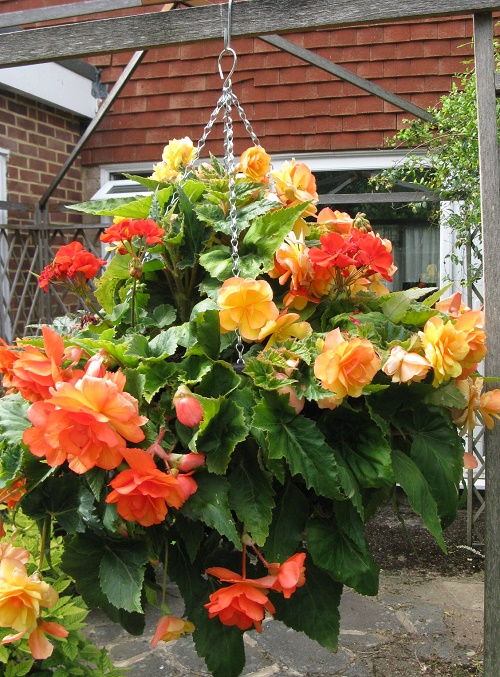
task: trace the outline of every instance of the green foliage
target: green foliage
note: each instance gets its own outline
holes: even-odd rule
[[[375,183],[391,190],[397,181],[409,181],[428,189],[441,197],[443,201],[453,203],[453,207],[435,218],[444,218],[456,236],[456,247],[451,254],[451,261],[456,264],[463,262],[465,247],[470,245],[475,261],[466,272],[468,277],[461,280],[461,284],[472,284],[482,277],[481,225],[476,91],[475,72],[469,69],[457,77],[459,82],[453,82],[451,92],[443,96],[439,105],[429,109],[434,118],[432,122],[420,120],[405,120],[405,128],[400,130],[392,141],[392,145],[426,150],[425,156],[408,155],[406,159],[392,169],[384,171],[372,179]],[[497,117],[500,124],[500,103],[497,102]]]

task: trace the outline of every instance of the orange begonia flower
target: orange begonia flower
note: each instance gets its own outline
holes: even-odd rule
[[[143,526],[149,526],[163,522],[168,511],[168,507],[180,508],[187,498],[185,489],[174,474],[168,474],[158,469],[154,461],[146,451],[139,449],[126,449],[123,454],[130,468],[119,473],[110,483],[113,490],[106,499],[106,503],[116,503],[118,512],[125,520],[136,521]]]
[[[29,561],[30,557],[29,551],[21,547],[16,547],[9,543],[2,542],[0,545],[0,560],[6,558],[20,561],[21,563],[25,564]]]
[[[0,562],[0,627],[9,627],[21,633],[32,632],[37,626],[37,621],[42,607],[52,607],[58,600],[58,594],[50,585],[42,581],[37,574],[28,575],[24,564],[20,560],[4,558]]]
[[[260,183],[265,181],[266,177],[270,170],[271,158],[261,146],[256,145],[245,150],[241,156],[239,164],[237,169],[253,182]]]
[[[469,351],[469,346],[463,332],[457,330],[453,322],[443,322],[442,318],[434,316],[427,321],[423,329],[419,333],[424,349],[426,357],[432,366],[434,371],[433,386],[437,386],[453,377],[455,378],[462,373],[462,363]]]
[[[381,360],[376,353],[371,342],[366,339],[355,338],[348,341],[342,337],[340,330],[336,328],[327,335],[325,339],[322,353],[316,358],[314,369],[315,376],[320,379],[323,387],[335,394],[337,400],[341,401],[346,396],[357,397],[361,396],[363,387],[371,382],[379,368]]]
[[[349,214],[337,210],[333,211],[330,207],[326,207],[320,211],[317,216],[317,223],[321,232],[328,232],[332,231],[344,234],[348,234],[353,226],[353,218],[351,218]]]
[[[236,625],[240,630],[247,630],[253,625],[260,634],[262,630],[262,621],[267,610],[271,615],[275,613],[275,609],[267,596],[276,579],[273,575],[259,579],[245,579],[240,575],[221,567],[213,567],[206,570],[207,574],[214,576],[225,582],[233,582],[233,584],[218,590],[211,594],[208,603],[204,605],[208,610],[210,619],[218,616],[222,624],[230,626]]]
[[[156,646],[159,641],[169,642],[170,641],[179,639],[184,633],[192,633],[195,629],[194,624],[186,620],[168,615],[169,616],[164,616],[158,621],[153,638],[150,644],[152,648]]]
[[[465,339],[469,347],[469,351],[462,363],[462,372],[459,378],[464,378],[476,371],[478,363],[482,361],[487,353],[487,349],[485,345],[486,335],[484,331],[484,313],[480,310],[471,310],[463,312],[456,321],[455,328],[458,331],[463,332]]]
[[[415,381],[420,381],[424,379],[431,367],[430,362],[424,357],[414,352],[408,352],[400,346],[395,346],[391,349],[389,357],[382,368],[383,372],[392,377],[393,382],[409,383]]]
[[[271,320],[276,320],[279,314],[279,310],[272,300],[273,296],[272,288],[266,281],[247,278],[232,277],[225,281],[219,292],[217,303],[221,309],[219,313],[220,323],[222,334],[238,329],[243,339],[251,341],[256,341],[262,328]]]
[[[279,277],[279,282],[282,286],[290,278],[290,285],[291,289],[297,289],[308,285],[314,278],[314,273],[312,265],[308,255],[309,250],[305,243],[304,236],[302,232],[298,238],[292,231],[285,239],[284,242],[277,250],[275,256],[275,268],[268,274],[273,278]]]
[[[276,576],[276,580],[271,589],[283,593],[283,596],[288,600],[298,587],[302,587],[306,583],[305,574],[305,569],[304,562],[306,557],[306,553],[297,553],[286,560],[283,564],[273,563],[269,565],[268,569],[271,576]]]
[[[28,417],[34,426],[23,433],[23,442],[29,446],[32,453],[39,457],[45,456],[50,466],[56,466],[68,460],[70,468],[77,473],[83,473],[95,466],[110,470],[116,467],[122,460],[126,440],[136,443],[144,440],[144,432],[139,428],[149,420],[138,414],[138,401],[124,390],[126,378],[121,372],[107,373],[101,378],[85,375],[74,384],[66,382],[57,383],[49,400],[34,403],[28,410]]]
[[[8,486],[3,488],[0,492],[0,503],[5,504],[10,511],[16,506],[18,502],[25,493],[26,492],[26,488],[24,480],[18,479],[12,483]]]
[[[294,206],[302,202],[311,201],[311,203],[303,212],[303,216],[311,216],[315,214],[317,210],[315,205],[318,200],[318,196],[316,188],[316,181],[314,176],[307,165],[303,163],[296,163],[294,158],[289,162],[284,162],[280,171],[272,172],[271,176],[275,183],[277,195],[283,204],[287,206]]]
[[[500,389],[489,390],[482,394],[483,384],[483,377],[469,378],[457,381],[456,386],[464,396],[467,403],[466,407],[462,410],[452,409],[453,422],[461,429],[461,434],[470,433],[479,423],[477,416],[478,411],[487,429],[492,429],[494,425],[494,418],[500,419]]]
[[[23,398],[31,402],[47,399],[50,395],[50,390],[56,382],[68,380],[74,375],[71,369],[63,370],[62,365],[64,354],[64,343],[62,339],[55,331],[48,327],[42,327],[44,345],[43,350],[33,345],[27,345],[14,354],[16,358],[10,365],[4,379],[4,386],[9,387],[9,392],[18,391]]]
[[[42,660],[51,656],[53,652],[54,647],[47,639],[46,634],[57,637],[66,638],[69,633],[64,627],[57,623],[44,621],[42,620],[35,630],[31,632],[28,639],[28,643],[32,656],[37,660]]]
[[[276,341],[286,341],[287,339],[294,338],[302,339],[312,334],[312,328],[308,322],[296,322],[300,319],[300,315],[296,313],[288,313],[286,310],[281,313],[277,319],[267,322],[258,335],[258,342],[269,336],[267,347],[271,347]]]

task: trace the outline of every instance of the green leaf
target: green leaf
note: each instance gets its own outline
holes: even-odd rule
[[[423,400],[426,404],[442,406],[448,408],[464,409],[467,405],[467,402],[463,394],[452,381],[438,388],[434,388],[429,394],[425,396]]]
[[[308,549],[316,565],[326,571],[334,580],[344,584],[365,595],[374,595],[378,594],[379,567],[374,563],[364,536],[364,528],[358,513],[346,503],[348,509],[343,512],[351,522],[350,524],[337,523],[333,520],[314,518],[310,519],[307,525],[307,537]]]
[[[180,268],[193,267],[198,256],[203,249],[210,236],[211,231],[207,227],[205,223],[198,218],[188,197],[181,186],[177,183],[176,190],[179,196],[179,202],[184,218],[184,238],[182,250],[183,257],[182,261],[178,264]]]
[[[0,440],[4,440],[13,445],[18,445],[22,443],[22,437],[25,430],[29,427],[31,427],[31,423],[27,417],[27,411],[30,405],[20,394],[16,393],[0,398]]]
[[[240,462],[229,476],[229,501],[239,520],[244,524],[246,529],[259,546],[263,546],[269,533],[269,528],[272,518],[272,510],[274,506],[274,492],[268,478],[259,466],[257,459],[245,453]]]
[[[402,291],[393,292],[381,298],[380,300],[383,312],[392,322],[397,324],[402,321],[412,301],[417,300],[431,291],[435,289],[423,288],[414,288]]]
[[[10,482],[15,479],[17,479],[22,465],[23,453],[21,446],[12,446],[2,442],[0,445],[0,489],[2,489]]]
[[[149,343],[149,352],[151,356],[162,360],[172,355],[176,352],[179,340],[179,334],[178,327],[170,327],[169,329],[162,331],[154,338]]]
[[[232,399],[221,397],[216,400],[196,396],[203,409],[204,416],[198,430],[193,437],[189,446],[192,451],[203,450],[206,456],[207,467],[211,473],[224,474],[236,445],[247,437],[248,431],[242,408]]]
[[[24,677],[29,674],[34,663],[34,659],[26,659],[19,662],[9,662],[6,667],[5,677]]]
[[[190,564],[193,564],[205,535],[205,529],[203,524],[198,521],[195,522],[188,519],[182,514],[177,514],[175,523],[177,530],[185,545]]]
[[[245,665],[245,653],[243,641],[243,634],[237,627],[223,625],[218,618],[209,619],[207,610],[201,607],[189,614],[189,620],[194,623],[196,629],[193,634],[194,643],[197,654],[204,659],[208,669],[213,677],[239,677]]]
[[[397,483],[401,486],[407,495],[410,503],[414,511],[422,517],[423,522],[436,539],[443,552],[447,552],[446,546],[444,541],[436,503],[433,497],[428,483],[416,464],[405,454],[397,450],[393,450],[392,455],[393,466]]]
[[[194,521],[200,520],[210,527],[215,529],[223,536],[229,539],[237,548],[241,549],[240,539],[235,527],[233,517],[230,510],[228,498],[229,484],[226,478],[208,473],[197,472],[196,479],[198,489],[183,506],[181,510],[184,515]]]
[[[237,388],[240,383],[240,378],[229,364],[225,362],[214,362],[211,369],[205,374],[196,390],[196,394],[206,397],[216,398],[229,395]]]
[[[451,420],[450,412],[440,407],[428,406],[420,406],[407,415],[406,424],[414,436],[411,448],[410,455],[430,485],[432,494],[438,506],[438,511],[444,529],[454,520],[458,507],[458,492],[463,472],[463,442]]]
[[[111,604],[130,612],[142,612],[141,595],[144,578],[145,566],[148,560],[147,553],[147,547],[145,543],[128,541],[119,542],[109,542],[105,548],[100,565],[100,578],[101,588]]]
[[[117,287],[125,281],[131,280],[128,268],[131,256],[127,254],[125,255],[115,254],[109,263],[108,263],[104,272],[95,282],[97,289],[95,293],[96,298],[104,310],[108,313],[112,313],[117,303],[116,293]]]
[[[138,400],[140,400],[144,389],[145,377],[144,375],[137,371],[137,369],[127,368],[122,371],[126,377],[126,382],[124,390]]]
[[[219,356],[220,348],[220,329],[219,314],[218,310],[212,309],[199,313],[196,317],[194,321],[196,328],[196,342],[190,351],[190,354],[203,354],[216,361]]]
[[[286,599],[281,596],[275,595],[272,600],[276,608],[275,618],[282,621],[289,627],[297,631],[301,631],[327,649],[336,652],[338,648],[338,641],[340,617],[339,607],[342,590],[342,585],[332,580],[330,576],[316,566],[311,559],[306,558],[306,581],[305,585],[297,589],[290,599]]]
[[[308,488],[313,488],[318,494],[332,498],[343,498],[335,462],[335,456],[315,422],[302,415],[297,417],[294,409],[289,406],[286,396],[279,395],[275,392],[263,392],[261,401],[254,409],[253,426],[266,432],[270,459],[285,458],[293,476],[301,474]]]
[[[119,216],[127,218],[142,219],[147,219],[150,211],[153,200],[153,194],[142,197],[133,197],[111,198],[103,200],[94,200],[87,202],[70,205],[67,206],[68,209],[94,215],[107,216]],[[157,197],[160,205],[164,206],[171,196],[173,190],[171,186],[158,190]]]
[[[142,362],[138,369],[141,374],[145,376],[144,384],[143,397],[149,404],[158,391],[165,386],[168,381],[177,371],[177,364],[166,362],[162,360],[150,360]]]
[[[292,482],[288,482],[278,493],[270,527],[269,535],[265,543],[264,550],[268,562],[283,562],[300,548],[303,538],[303,534],[309,510],[309,503],[303,492]]]
[[[412,303],[402,319],[403,324],[419,327],[423,327],[430,318],[437,314],[437,311],[429,307],[422,303]]]
[[[200,255],[199,260],[203,268],[214,278],[221,281],[228,279],[231,275],[232,265],[233,265],[229,248],[221,245],[222,246],[212,246],[205,252]]]
[[[157,328],[162,329],[165,327],[172,325],[176,318],[177,313],[174,307],[169,304],[163,304],[154,308],[153,315]]]

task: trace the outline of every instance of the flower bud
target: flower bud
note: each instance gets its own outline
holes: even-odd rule
[[[173,402],[178,420],[184,425],[190,427],[194,427],[200,424],[203,419],[203,410],[200,404],[186,386],[182,385],[177,389],[173,399]]]
[[[136,279],[141,279],[143,270],[143,266],[142,262],[134,258],[129,261],[128,267],[128,272],[130,276]]]

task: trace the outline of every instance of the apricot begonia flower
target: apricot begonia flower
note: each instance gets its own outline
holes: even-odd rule
[[[179,639],[183,634],[194,632],[195,628],[194,624],[186,620],[168,615],[169,616],[164,616],[158,621],[153,638],[150,644],[152,648],[156,646],[159,641],[169,642],[170,641]]]
[[[483,377],[477,377],[475,378],[469,378],[457,381],[456,386],[464,396],[467,403],[466,407],[462,410],[456,409],[452,409],[452,415],[454,423],[460,428],[462,435],[472,431],[479,423],[476,413],[479,413],[485,425],[488,429],[492,429],[494,425],[494,418],[500,419],[500,389],[489,390],[482,394],[483,386]]]
[[[326,336],[322,353],[315,359],[314,372],[324,388],[334,393],[339,402],[346,396],[357,397],[361,396],[363,387],[371,382],[379,368],[381,360],[376,353],[371,342],[366,339],[354,338],[348,341],[342,337],[340,330],[336,328]]]
[[[10,543],[0,542],[0,560],[6,558],[20,561],[21,563],[25,564],[29,561],[30,557],[29,551],[21,547],[15,547]]]
[[[462,313],[455,323],[455,330],[462,332],[469,347],[469,351],[461,363],[462,371],[459,378],[465,378],[477,370],[477,364],[483,360],[487,352],[485,344],[486,336],[484,330],[484,313],[480,310],[470,310]]]
[[[277,249],[275,256],[275,265],[273,270],[268,274],[273,278],[279,278],[279,282],[282,286],[290,278],[290,285],[291,289],[297,289],[308,285],[314,278],[314,273],[312,265],[308,255],[309,250],[305,243],[303,232],[297,237],[292,231],[285,239],[283,244]]]
[[[18,559],[3,558],[0,562],[0,627],[12,628],[21,633],[32,632],[37,626],[37,621],[42,607],[52,607],[58,602],[58,594],[49,584],[42,581],[36,573],[28,576],[25,565]]]
[[[54,646],[49,641],[46,636],[47,634],[53,636],[61,638],[66,638],[69,633],[63,626],[55,622],[41,621],[37,628],[31,632],[28,639],[28,643],[32,656],[37,660],[42,660],[51,656],[53,652]]]
[[[347,213],[336,210],[334,212],[330,207],[326,207],[320,211],[317,216],[317,224],[322,232],[328,232],[332,231],[344,234],[348,234],[353,226],[353,219]]]
[[[18,502],[26,492],[26,488],[24,480],[19,479],[14,482],[0,490],[0,504],[5,504],[10,511],[16,506]]]
[[[435,316],[429,319],[424,326],[423,331],[419,331],[419,336],[422,342],[426,357],[432,366],[434,371],[433,386],[437,386],[444,382],[457,377],[462,373],[462,363],[469,351],[469,346],[463,332],[458,331],[452,321],[445,323],[442,318]]]
[[[290,162],[284,162],[280,171],[272,172],[271,176],[275,183],[277,195],[282,203],[287,206],[294,206],[302,202],[312,201],[303,212],[303,216],[311,216],[315,214],[317,210],[315,205],[318,201],[318,197],[315,178],[308,166],[303,163],[297,163],[293,158]]]
[[[296,313],[288,313],[286,310],[281,313],[277,319],[267,322],[258,335],[258,342],[269,336],[267,347],[271,347],[276,341],[285,341],[291,338],[303,339],[312,334],[312,330],[311,325],[307,322],[296,322],[300,319],[300,315]]]
[[[245,150],[241,156],[237,171],[241,172],[252,181],[258,183],[264,182],[270,169],[271,158],[261,146],[256,145]]]
[[[12,361],[4,378],[4,386],[9,388],[9,392],[18,391],[24,399],[34,402],[50,398],[50,388],[54,386],[57,381],[66,381],[75,375],[71,369],[64,370],[62,366],[64,355],[64,343],[62,339],[55,331],[48,327],[42,327],[43,341],[43,350],[33,345],[27,345],[18,352],[13,351],[16,359]]]
[[[123,389],[127,379],[120,371],[112,373],[108,372],[101,378],[85,375],[75,383],[57,383],[49,400],[34,403],[28,410],[28,418],[34,426],[23,433],[23,440],[35,456],[46,458],[49,466],[61,465],[67,459],[70,467],[76,473],[83,473],[95,466],[109,470],[117,467],[122,460],[126,440],[136,443],[144,440],[144,432],[139,428],[149,420],[138,414],[138,401]]]
[[[117,475],[110,483],[113,490],[106,499],[106,503],[116,503],[118,512],[125,520],[137,522],[145,527],[163,522],[168,511],[168,507],[180,508],[190,494],[174,474],[168,474],[158,469],[154,461],[148,453],[141,449],[126,449],[123,453],[125,459],[130,467]]]
[[[383,372],[392,377],[393,382],[408,383],[424,379],[431,367],[430,362],[424,357],[414,352],[408,352],[400,346],[395,346],[391,349],[389,357],[382,368]]]
[[[304,564],[306,556],[306,553],[296,553],[284,562],[283,564],[273,563],[269,565],[268,569],[271,576],[276,576],[276,580],[271,589],[283,593],[283,596],[288,600],[298,587],[302,587],[306,583],[305,574],[305,568]]]
[[[224,282],[219,292],[217,303],[221,309],[219,313],[220,323],[222,333],[239,330],[241,337],[250,341],[256,341],[262,328],[271,320],[276,320],[279,314],[279,310],[272,300],[273,296],[272,288],[267,281],[248,278],[231,277]]]
[[[452,318],[457,319],[464,312],[470,310],[462,301],[462,292],[457,292],[445,299],[436,303],[435,308],[441,312],[447,314]]]
[[[208,610],[210,618],[218,617],[222,624],[229,626],[235,625],[241,630],[247,630],[253,625],[260,634],[262,630],[262,621],[267,610],[271,615],[275,613],[275,608],[268,598],[269,591],[276,580],[274,576],[269,576],[258,579],[245,579],[240,575],[221,567],[213,567],[206,570],[207,574],[214,576],[225,582],[230,582],[234,584],[219,589],[210,595],[208,603],[203,606]]]

